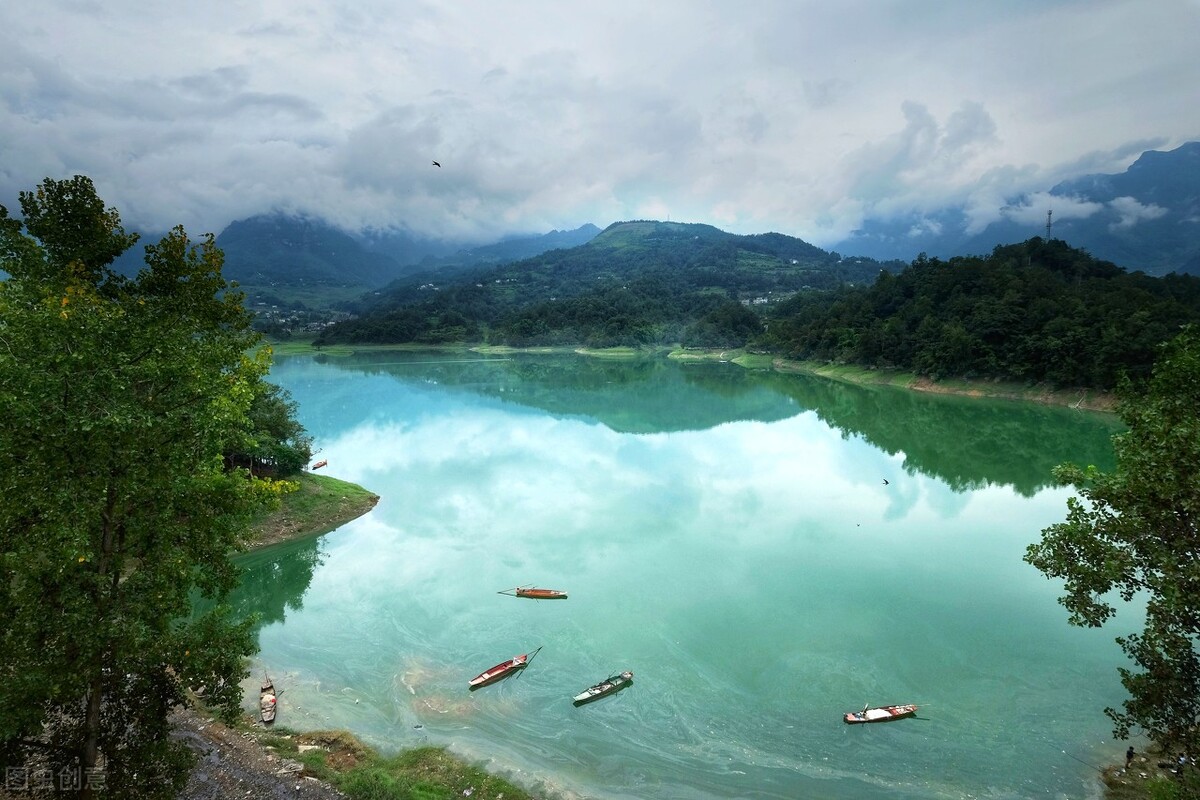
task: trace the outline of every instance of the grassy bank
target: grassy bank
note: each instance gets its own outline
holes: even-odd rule
[[[1197,797],[1200,790],[1200,776],[1194,767],[1185,768],[1187,772],[1181,775],[1178,771],[1178,753],[1166,753],[1157,745],[1152,744],[1137,753],[1128,769],[1121,765],[1113,765],[1101,770],[1105,800],[1180,800]]]
[[[766,354],[753,354],[738,350],[702,350],[676,349],[669,357],[682,360],[720,360],[755,369],[771,369],[779,372],[815,375],[829,379],[865,385],[884,385],[916,391],[971,397],[987,397],[1066,406],[1094,411],[1113,412],[1116,402],[1114,394],[1086,389],[1055,389],[1043,384],[1032,385],[994,380],[971,380],[959,378],[936,380],[897,370],[879,369],[847,364],[833,364],[789,360]]]
[[[392,756],[381,755],[345,731],[298,732],[278,727],[268,730],[245,718],[236,728],[242,737],[254,741],[265,751],[279,759],[295,761],[303,765],[303,774],[327,782],[353,800],[444,800],[467,797],[477,800],[532,800],[532,795],[508,781],[451,755],[441,748],[425,747],[404,751]]]
[[[896,370],[871,369],[859,366],[819,364],[810,362],[794,362],[775,358],[775,369],[784,372],[798,372],[863,384],[888,385],[917,391],[973,397],[989,397],[1064,406],[1095,411],[1113,412],[1117,401],[1113,394],[1086,389],[1056,389],[1044,384],[1027,384],[994,380],[972,380],[957,378],[935,380]]]
[[[532,796],[517,786],[451,755],[441,748],[425,747],[403,751],[393,756],[381,756],[345,732],[317,732],[298,735],[285,742],[297,742],[295,759],[304,764],[305,773],[328,782],[354,800],[385,800],[408,798],[435,800],[470,797],[476,800],[504,798],[508,800],[529,800]],[[318,749],[299,752],[299,744],[315,745]],[[277,749],[286,753],[286,744],[279,744]]]
[[[253,525],[249,548],[254,549],[293,539],[319,535],[330,531],[370,511],[380,498],[359,485],[305,471],[297,478],[289,478],[299,482],[300,489],[283,496],[281,506],[278,510],[263,514]]]

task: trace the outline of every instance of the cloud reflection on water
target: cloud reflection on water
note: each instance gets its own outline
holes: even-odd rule
[[[361,483],[383,497],[373,512],[322,539],[324,555],[300,610],[262,631],[264,658],[295,664],[321,686],[355,686],[385,698],[406,729],[382,729],[331,691],[320,700],[347,724],[402,741],[421,723],[421,735],[478,748],[519,730],[524,742],[509,754],[519,763],[548,764],[569,758],[582,786],[641,779],[603,765],[625,763],[632,747],[657,782],[727,797],[746,773],[786,794],[834,780],[846,797],[862,786],[854,776],[885,772],[911,789],[931,769],[959,787],[1020,785],[1013,773],[1046,773],[1051,759],[1019,732],[1034,725],[1055,743],[1106,726],[1089,714],[1112,700],[1111,642],[1071,635],[1053,598],[1055,587],[1019,559],[1042,526],[1063,518],[1067,491],[1039,487],[1027,462],[1053,459],[1072,438],[1041,436],[1058,418],[989,409],[983,414],[938,402],[912,412],[920,443],[896,419],[868,433],[864,425],[889,408],[887,395],[813,391],[832,406],[808,412],[792,401],[789,386],[734,372],[724,377],[719,404],[695,370],[676,396],[683,402],[697,392],[711,426],[656,429],[632,409],[603,409],[623,397],[596,376],[558,396],[552,381],[505,393],[539,405],[497,399],[479,388],[496,384],[479,376],[432,385],[380,372],[346,380],[345,371],[305,365],[296,395],[334,475]],[[956,713],[927,728],[895,728],[894,737],[933,736],[914,751],[878,736],[847,743],[837,715],[864,698],[926,701],[933,696]],[[457,705],[468,678],[499,660],[540,645],[547,649],[521,677]],[[622,664],[634,667],[639,682],[612,703],[572,716],[569,697]],[[938,459],[972,419],[999,421],[1002,441],[1021,442],[1019,455],[998,449],[995,462],[981,462],[990,433],[979,431],[972,454]],[[528,582],[571,591],[569,602],[539,603],[495,594]],[[631,405],[671,374],[643,369]],[[743,413],[737,403],[743,380],[766,420]],[[721,747],[694,747],[696,731],[719,730]],[[582,392],[591,392],[588,414],[569,413]],[[969,723],[1014,713],[1009,726]],[[717,770],[702,760],[717,753],[730,760]],[[778,391],[789,413],[768,401],[767,391]],[[1022,693],[1022,709],[1008,709],[1014,687]],[[613,739],[605,726],[639,729]],[[626,432],[600,420],[621,419]],[[660,397],[653,418],[665,417]]]

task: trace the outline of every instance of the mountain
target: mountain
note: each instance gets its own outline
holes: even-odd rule
[[[541,235],[508,238],[498,242],[465,249],[456,243],[414,238],[402,232],[349,234],[319,219],[272,213],[231,222],[215,239],[225,255],[224,277],[237,282],[255,304],[267,303],[290,307],[321,307],[348,302],[371,290],[405,278],[418,278],[423,282],[482,266],[492,266],[586,243],[601,231],[590,223],[573,230],[554,231]],[[159,241],[164,234],[142,233],[139,244],[119,257],[112,267],[118,272],[133,278],[143,266],[144,245]]]
[[[400,265],[388,256],[370,251],[349,235],[321,221],[308,218],[271,214],[233,222],[217,237],[216,243],[225,253],[225,277],[246,286],[267,286],[281,284],[294,288],[305,286],[326,286],[371,288],[384,285],[401,273]]]
[[[300,303],[320,305],[335,300],[344,301],[407,276],[459,271],[482,264],[497,264],[588,241],[600,230],[591,224],[572,231],[553,231],[545,235],[512,239],[451,254],[444,253],[453,245],[409,238],[402,234],[352,236],[318,219],[269,214],[232,222],[216,239],[226,256],[224,276],[239,283],[254,299],[293,305]]]
[[[1193,142],[1169,152],[1147,151],[1123,173],[1114,175],[1091,175],[1058,184],[1050,190],[1052,195],[1081,198],[1105,206],[1099,213],[1085,219],[1068,219],[1053,225],[1054,235],[1107,260],[1152,274],[1164,274],[1171,271],[1200,275],[1200,142]]]
[[[421,302],[435,285],[438,291],[461,284],[490,284],[506,287],[514,302],[526,304],[579,294],[603,282],[626,284],[647,279],[664,279],[682,289],[712,288],[745,295],[795,291],[801,288],[828,287],[845,282],[871,282],[883,267],[903,268],[903,264],[882,264],[872,259],[843,259],[794,237],[773,233],[738,236],[704,224],[637,220],[613,223],[585,244],[571,248],[548,250],[529,258],[472,270],[467,274],[449,271],[441,274],[424,272],[401,279],[377,293],[376,308]]]
[[[951,207],[932,214],[865,222],[862,228],[833,248],[837,251],[859,253],[873,257],[911,260],[920,252],[943,258],[959,255],[990,253],[997,245],[1016,243],[1046,232],[1046,211],[1052,212],[1050,236],[1130,270],[1159,276],[1174,272],[1200,275],[1200,142],[1191,142],[1170,151],[1145,151],[1124,173],[1087,175],[1057,184],[1048,190],[1050,197],[1062,199],[1058,210],[1052,200],[1045,209],[1030,209],[1028,196],[1010,198],[1000,218],[976,234],[967,234],[968,218],[964,207]]]
[[[780,234],[735,235],[707,225],[643,220],[614,223],[581,247],[548,251],[531,258],[459,274],[403,279],[376,293],[355,319],[327,328],[319,342],[435,342],[480,339],[487,330],[495,341],[522,344],[588,343],[598,345],[686,341],[724,346],[728,341],[744,341],[761,322],[745,305],[766,305],[810,288],[832,288],[851,283],[871,283],[885,267],[903,269],[899,262],[885,264],[869,259],[843,259],[798,239]]]

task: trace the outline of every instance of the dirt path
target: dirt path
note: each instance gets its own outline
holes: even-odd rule
[[[302,765],[298,762],[278,756],[251,734],[240,732],[193,710],[181,708],[172,713],[173,738],[184,743],[199,756],[185,788],[178,796],[179,800],[245,800],[249,798],[264,798],[268,800],[344,800],[345,796],[328,784],[303,774]]]

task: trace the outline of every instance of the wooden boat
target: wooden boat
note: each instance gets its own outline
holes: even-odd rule
[[[469,690],[474,690],[493,683],[510,676],[524,669],[541,648],[540,647],[530,653],[518,655],[495,666],[481,673],[469,681]]]
[[[589,688],[574,697],[574,704],[578,706],[615,693],[631,684],[634,674],[630,671],[624,671],[617,675],[612,676]]]
[[[261,685],[260,692],[260,717],[264,725],[270,725],[274,723],[277,711],[277,705],[278,697],[272,681],[266,673],[264,673],[264,679]]]
[[[844,721],[848,724],[858,724],[889,721],[914,716],[917,711],[917,706],[910,704],[894,705],[870,708],[866,708],[858,712],[849,712],[844,715]]]
[[[515,596],[533,599],[567,599],[567,592],[553,589],[525,587],[518,587],[514,590]]]
[[[319,469],[327,466],[327,460],[320,460],[313,464],[311,468],[313,470]]]

